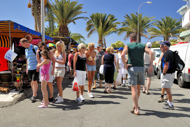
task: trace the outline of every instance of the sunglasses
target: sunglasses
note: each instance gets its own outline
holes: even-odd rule
[[[92,46],[90,47],[94,47],[96,46]]]
[[[82,47],[82,49],[86,49],[86,47]]]

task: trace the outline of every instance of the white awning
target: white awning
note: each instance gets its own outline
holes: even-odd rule
[[[178,8],[177,14],[178,13],[181,15],[185,14],[185,13],[187,10],[187,5],[182,6],[179,10]]]
[[[184,37],[190,35],[190,30],[186,30],[186,31],[181,32],[179,36],[180,37]]]

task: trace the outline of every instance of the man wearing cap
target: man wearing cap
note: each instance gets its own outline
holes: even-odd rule
[[[145,85],[143,85],[143,93],[147,93],[145,94],[148,95],[150,94],[149,91],[150,86],[151,82],[151,78],[154,74],[154,73],[153,69],[151,72],[148,72],[148,70],[150,66],[150,58],[149,54],[145,53],[144,54],[144,63],[145,75],[147,75],[147,88],[145,91]],[[152,47],[151,41],[150,43],[149,41],[146,45],[147,48],[151,49]],[[153,54],[153,59],[154,61],[155,57]]]
[[[73,63],[74,53],[74,49],[70,49],[70,52],[68,56],[68,64],[70,72],[69,78],[71,79],[72,78],[73,70]]]
[[[128,62],[127,61],[127,58],[125,54],[125,62],[123,63],[121,56],[123,49],[123,47],[121,47],[118,49],[119,53],[118,55],[119,59],[119,66],[120,70],[119,68],[119,74],[123,80],[122,84],[123,82],[122,86],[125,87],[126,81],[126,77],[127,71],[124,67],[124,63]]]
[[[98,79],[98,74],[100,78],[100,82],[99,87],[102,87],[102,80],[104,80],[104,76],[103,75],[99,73],[99,69],[102,62],[102,58],[104,54],[104,52],[102,51],[102,46],[100,44],[97,46],[96,61],[96,71],[94,77],[94,86],[91,88],[96,89],[96,82]]]
[[[173,83],[174,79],[174,77],[175,73],[174,75],[175,70],[174,67],[172,63],[174,62],[174,58],[173,53],[170,49],[169,51],[170,44],[171,45],[169,41],[165,41],[160,43],[160,48],[164,49],[163,50],[164,55],[163,56],[161,60],[161,73],[162,71],[161,78],[161,87],[164,88],[167,93],[168,100],[165,104],[164,109],[169,109],[173,110],[174,108],[173,104],[172,103],[172,98],[171,87]]]
[[[128,69],[128,83],[131,87],[133,102],[133,110],[130,112],[137,115],[139,115],[139,113],[138,100],[140,95],[140,91],[141,85],[144,85],[144,79],[145,75],[144,70],[144,60],[143,55],[144,57],[144,52],[148,53],[150,57],[150,64],[149,71],[150,73],[153,69],[153,65],[152,60],[153,54],[149,48],[145,47],[145,45],[137,42],[137,37],[135,33],[132,33],[130,36],[130,42],[132,43],[127,44],[124,49],[121,56],[122,56],[122,60],[124,64],[125,62],[125,56],[127,52],[128,54],[128,64],[125,64],[126,69]]]

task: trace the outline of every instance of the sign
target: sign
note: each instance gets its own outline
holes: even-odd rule
[[[10,48],[5,54],[4,58],[11,62],[13,62],[14,58],[15,59],[17,55],[18,54],[14,53]]]

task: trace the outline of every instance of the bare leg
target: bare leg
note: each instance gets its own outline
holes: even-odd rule
[[[79,96],[80,90],[78,91],[76,91],[77,98],[79,98]]]
[[[63,95],[63,91],[62,84],[63,77],[56,77],[57,86],[59,95],[60,97],[64,97],[61,95]]]
[[[44,79],[42,82],[41,80],[41,89],[43,96],[44,106],[47,106],[49,102],[48,99],[47,85],[47,83]]]
[[[92,87],[96,87],[96,80],[94,80],[94,86]]]
[[[139,112],[138,105],[138,96],[137,89],[137,85],[133,86],[131,86],[132,96],[133,100],[133,104],[135,108],[135,113],[138,113]]]
[[[143,92],[146,90],[145,85],[141,86],[143,87]]]
[[[169,102],[172,102],[172,96],[171,89],[169,88],[165,88],[165,90],[167,93],[168,98]]]
[[[102,80],[100,80],[99,88],[100,87],[102,87]]]
[[[33,96],[36,97],[37,95],[38,85],[37,81],[32,81]]]
[[[149,90],[151,83],[151,77],[147,77],[147,88],[146,93],[150,92],[149,91]]]
[[[53,86],[52,82],[49,82],[47,83],[49,88],[50,94],[50,98],[53,98]]]
[[[137,85],[137,89],[138,99],[140,96],[140,91],[141,85]]]
[[[91,84],[90,86],[91,80],[91,71],[86,72],[88,73],[87,77],[88,75],[88,92],[91,92]]]
[[[83,95],[84,90],[84,86],[78,86],[80,87],[81,95]]]
[[[164,87],[163,89],[162,87],[161,95],[164,95],[165,91]]]

